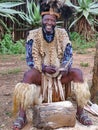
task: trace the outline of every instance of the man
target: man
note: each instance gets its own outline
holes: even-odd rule
[[[24,105],[23,101],[25,102],[26,98],[28,92],[26,89],[24,93],[24,89],[28,86],[30,90],[30,88],[32,84],[36,85],[37,86],[33,86],[37,91],[33,92],[33,99],[29,100],[34,100],[33,104],[34,103],[39,105],[39,101],[37,101],[37,98],[39,98],[40,93],[43,97],[43,102],[49,102],[65,100],[64,94],[63,91],[63,87],[64,85],[69,83],[72,81],[74,85],[74,91],[76,95],[77,107],[77,111],[76,116],[79,122],[86,126],[92,125],[92,122],[85,113],[83,109],[84,105],[86,105],[90,97],[89,89],[87,83],[84,81],[82,73],[79,69],[73,68],[72,67],[72,46],[67,33],[64,29],[56,28],[56,21],[59,16],[60,16],[60,12],[55,12],[54,6],[53,1],[47,2],[45,2],[41,1],[41,6],[45,6],[43,7],[41,12],[42,18],[42,28],[37,29],[35,30],[31,30],[28,35],[27,39],[26,48],[26,57],[27,63],[30,67],[31,69],[27,71],[24,75],[23,82],[18,85],[17,90],[15,94],[17,95],[18,99],[16,100],[22,100],[21,97],[25,100],[20,102],[19,113],[18,117],[14,123],[13,128],[15,130],[20,130],[25,125],[27,121],[26,114],[26,109],[25,109],[28,104]],[[25,96],[20,96],[20,99],[19,96],[20,90],[23,90],[21,91]],[[35,101],[35,95],[37,96],[36,101]],[[40,92],[38,89],[40,85]],[[29,96],[28,100],[30,97],[30,94]],[[31,89],[30,92],[31,94]]]

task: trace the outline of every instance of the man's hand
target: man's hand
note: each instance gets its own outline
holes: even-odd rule
[[[54,74],[56,72],[56,68],[53,66],[49,66],[45,67],[45,72],[50,74]]]
[[[54,66],[43,66],[42,70],[44,73],[53,74],[56,72],[56,67]]]

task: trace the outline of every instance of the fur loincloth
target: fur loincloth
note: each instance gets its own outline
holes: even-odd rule
[[[45,74],[43,74],[42,77],[42,81],[43,95],[43,99],[45,102],[52,103],[50,102],[64,101],[65,99],[65,97],[63,89],[63,85],[62,85],[60,80],[62,75],[60,75],[54,78],[54,77],[48,75],[48,76]]]

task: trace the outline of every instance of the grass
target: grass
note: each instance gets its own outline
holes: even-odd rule
[[[16,54],[10,55],[1,55],[0,53],[0,62],[1,64],[4,63],[12,61],[11,63],[13,64],[13,62],[18,61],[23,62],[21,61],[25,61],[25,54],[18,54],[14,55]],[[0,72],[1,75],[16,74],[17,74],[23,71],[22,70],[22,69],[18,67],[14,67],[14,69],[12,66],[12,69],[7,69],[7,68],[1,71]]]
[[[19,68],[13,68],[15,69],[10,69],[0,72],[0,74],[4,75],[11,74],[17,74],[21,72],[21,69]]]
[[[0,62],[4,61],[8,61],[12,59],[12,61],[15,57],[15,59],[18,58],[18,60],[22,61],[25,60],[25,54],[11,54],[13,55],[0,54]]]
[[[26,60],[26,58],[24,54],[22,56],[21,54],[20,60],[22,61]]]
[[[7,111],[6,113],[5,111],[6,116],[11,117],[12,117],[12,112]]]
[[[87,63],[82,62],[81,64],[80,62],[80,66],[83,67],[89,67],[89,64]]]
[[[73,45],[73,50],[77,52],[77,54],[87,54],[88,53],[87,49],[91,48],[95,48],[95,42],[91,42],[84,44],[78,44],[77,42],[77,45],[74,41],[72,45]]]
[[[79,54],[84,54],[88,53],[87,49],[90,48],[95,48],[96,42],[96,38],[93,38],[92,41],[86,41],[83,36],[80,35],[76,32],[72,32],[74,33],[70,33],[70,38],[72,42],[73,50],[75,51]],[[95,35],[95,37],[96,37],[96,36]]]

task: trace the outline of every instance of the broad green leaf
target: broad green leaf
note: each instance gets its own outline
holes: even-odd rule
[[[22,12],[18,11],[17,11],[13,9],[0,9],[0,12],[3,13],[14,15],[15,14],[20,14]]]
[[[10,31],[7,27],[5,23],[0,19],[0,24],[8,31],[6,32],[10,32]]]
[[[83,0],[78,0],[78,3],[81,8],[83,8],[87,5],[85,5],[85,1]]]
[[[88,19],[89,13],[86,9],[85,11],[84,9],[83,14],[84,15],[86,19]]]
[[[22,11],[18,11],[14,9],[11,8],[24,4],[24,2],[18,2],[20,1],[16,2],[15,1],[13,2],[6,2],[0,3],[0,16],[2,17],[6,17],[12,20],[13,23],[16,22],[19,24],[21,23],[18,21],[19,20],[15,18],[15,14],[17,14],[21,17],[19,18],[24,18],[24,13]],[[1,22],[4,28],[7,30],[7,29],[3,23],[4,23],[2,19],[0,20],[3,22]],[[5,24],[6,24],[6,23],[5,22]]]
[[[98,20],[94,20],[94,24],[98,26]]]
[[[6,14],[0,13],[1,18],[2,17],[6,17]]]
[[[87,18],[89,19],[86,19],[89,25],[92,26],[93,24],[92,18]]]
[[[97,2],[95,1],[93,2],[92,2],[88,5],[91,7],[93,7],[93,5],[98,5],[98,2],[97,4],[98,0]]]
[[[69,31],[71,27],[84,15],[79,15],[81,16],[77,18],[70,24],[69,29]]]
[[[5,8],[10,8],[18,6],[24,4],[24,2],[20,3],[21,2],[7,2],[3,3],[0,3],[0,7]]]
[[[89,12],[94,15],[98,15],[98,8],[94,8],[96,9],[90,9],[90,11]]]
[[[30,2],[28,1],[30,0],[26,0],[27,4],[27,15],[24,15],[29,18],[27,19],[26,17],[25,19],[29,24],[35,26],[37,22],[38,24],[41,18],[39,10],[40,9],[38,4],[37,6],[33,0]]]
[[[96,4],[94,4],[92,5],[88,7],[92,9],[98,8],[98,3]]]
[[[78,0],[78,3],[81,8],[83,4],[83,0]]]
[[[78,6],[76,6],[69,1],[71,0],[67,0],[65,1],[66,5],[69,5],[67,6],[72,7],[76,9],[76,11],[80,9],[80,7]]]

